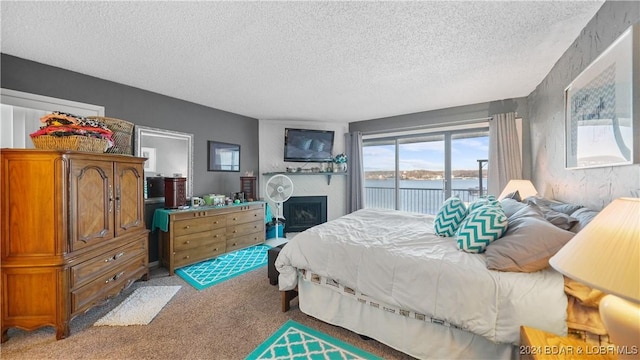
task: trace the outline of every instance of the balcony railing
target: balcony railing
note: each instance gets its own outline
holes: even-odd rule
[[[399,188],[399,209],[403,211],[415,212],[429,214],[436,214],[444,201],[444,191],[441,189],[417,188]],[[391,209],[395,208],[395,189],[387,187],[365,187],[365,208],[387,208]],[[452,189],[452,196],[457,196],[464,202],[472,202],[480,196],[478,189]]]

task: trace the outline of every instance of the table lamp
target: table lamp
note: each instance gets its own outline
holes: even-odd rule
[[[521,199],[524,199],[530,196],[534,196],[538,193],[536,189],[532,183],[528,180],[510,180],[502,192],[497,199],[503,199],[507,195],[512,193],[518,191]]]
[[[584,229],[579,232],[549,260],[550,266],[568,277],[607,294],[600,302],[599,311],[612,343],[617,346],[619,359],[628,356],[637,357],[640,350],[640,198],[620,198],[615,200],[601,211]]]

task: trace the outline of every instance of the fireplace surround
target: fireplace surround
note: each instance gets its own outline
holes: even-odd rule
[[[283,205],[283,215],[285,219],[285,224],[284,231],[288,233],[301,232],[316,225],[322,224],[327,221],[327,196],[295,196],[288,199]]]

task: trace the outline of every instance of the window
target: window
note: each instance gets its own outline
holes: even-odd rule
[[[488,156],[489,132],[487,127],[469,129],[433,132],[390,137],[368,138],[363,139],[363,164],[365,176],[365,208],[387,208],[420,213],[436,214],[444,200],[453,195],[460,197],[463,201],[470,202],[486,192],[486,160]]]

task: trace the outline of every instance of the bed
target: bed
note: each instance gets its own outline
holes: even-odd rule
[[[384,209],[363,209],[307,230],[295,236],[280,252],[275,265],[279,272],[279,286],[282,291],[297,289],[299,293],[299,307],[302,312],[331,324],[340,326],[377,340],[416,358],[517,358],[520,326],[525,325],[561,335],[567,335],[567,311],[569,303],[563,276],[548,266],[547,259],[573,236],[572,230],[578,230],[595,215],[582,216],[583,224],[569,215],[582,207],[568,205],[552,210],[548,202],[542,203],[540,199],[523,202],[506,199],[499,203],[510,223],[501,238],[488,245],[482,253],[471,253],[459,250],[455,238],[436,235],[434,229],[435,216]],[[529,247],[531,243],[540,245],[536,250]]]

